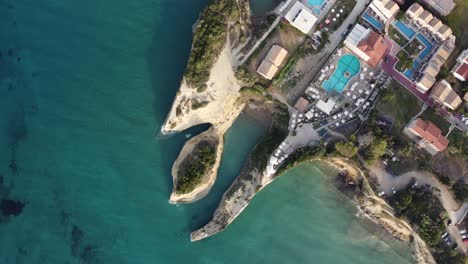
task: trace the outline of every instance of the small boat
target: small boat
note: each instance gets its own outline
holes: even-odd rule
[[[187,139],[191,137],[193,135],[189,133],[190,134],[186,134],[185,137]]]

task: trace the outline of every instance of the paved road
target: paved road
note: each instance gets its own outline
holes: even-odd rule
[[[342,23],[340,27],[329,36],[329,41],[322,50],[318,53],[306,58],[303,64],[299,67],[298,67],[297,71],[304,73],[304,77],[296,83],[296,87],[289,92],[288,95],[289,100],[295,102],[304,92],[307,87],[315,77],[329,57],[336,49],[343,39],[342,35],[347,29],[348,25],[354,23],[361,14],[365,9],[370,2],[370,0],[357,0],[356,5],[348,16]]]
[[[251,49],[241,60],[239,64],[240,65],[244,64],[249,58],[256,50],[268,36],[274,29],[278,24],[286,13],[287,13],[294,3],[298,2],[296,1],[291,1],[287,7],[285,8],[283,12],[279,14],[273,23],[269,28],[262,36],[254,45]]]
[[[457,210],[467,207],[467,203],[465,203],[461,206],[457,203],[447,186],[438,181],[433,175],[427,172],[422,172],[414,171],[403,174],[399,176],[393,176],[385,170],[383,164],[380,164],[370,167],[371,174],[376,177],[379,183],[378,191],[383,191],[388,195],[392,196],[392,186],[398,191],[407,188],[411,181],[415,180],[419,186],[428,185],[435,189],[434,194],[436,194],[442,205],[448,214],[453,223],[455,223],[459,220],[460,214]],[[458,228],[454,226],[450,226],[446,229],[450,232],[451,237],[455,239],[461,251],[466,254],[468,247],[467,243],[463,243],[459,234]]]

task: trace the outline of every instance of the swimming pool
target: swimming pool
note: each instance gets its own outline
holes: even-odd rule
[[[334,90],[339,93],[343,91],[346,86],[351,78],[358,74],[360,70],[360,64],[359,60],[356,56],[349,54],[344,55],[338,60],[336,68],[331,77],[322,83],[322,87],[328,92]]]
[[[430,41],[426,39],[423,35],[419,34],[418,33],[417,39],[422,42],[425,46],[425,48],[418,56],[419,59],[422,60],[426,57],[431,50],[432,50],[433,46]]]
[[[364,20],[365,20],[374,27],[379,30],[381,30],[383,28],[383,24],[372,16],[367,13],[364,13],[362,16]]]
[[[400,31],[402,33],[408,38],[408,40],[412,39],[416,33],[413,29],[410,28],[406,25],[400,21],[396,21],[395,25]]]
[[[413,65],[411,69],[406,69],[403,74],[408,78],[412,75],[414,70],[420,66],[420,63],[416,61],[413,61]]]
[[[307,4],[312,7],[314,6],[318,6],[321,7],[322,5],[325,1],[326,0],[307,0]]]

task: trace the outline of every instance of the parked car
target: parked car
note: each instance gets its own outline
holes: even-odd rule
[[[463,239],[467,239],[468,237],[468,235],[462,235],[461,238]]]
[[[418,182],[415,181],[413,185],[412,184],[412,188],[416,188],[418,186]]]
[[[441,237],[444,238],[445,238],[449,235],[448,234],[446,231],[445,233],[443,233]]]
[[[392,187],[392,193],[395,194],[396,194],[397,191],[396,191],[395,187]]]
[[[386,192],[382,191],[378,193],[378,196],[381,197],[385,195],[385,193]]]
[[[462,229],[464,230],[460,230],[459,233],[462,234],[466,234],[467,233],[466,229]]]

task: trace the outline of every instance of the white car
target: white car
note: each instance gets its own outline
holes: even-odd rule
[[[378,193],[378,196],[381,197],[385,195],[385,193],[386,192],[382,191]]]
[[[460,230],[460,234],[466,234],[467,233],[466,229],[462,229],[464,230]]]
[[[446,231],[444,234],[443,233],[441,237],[443,238],[446,238],[448,234]]]
[[[395,187],[392,187],[392,193],[395,194],[396,194],[397,191],[396,191]]]

